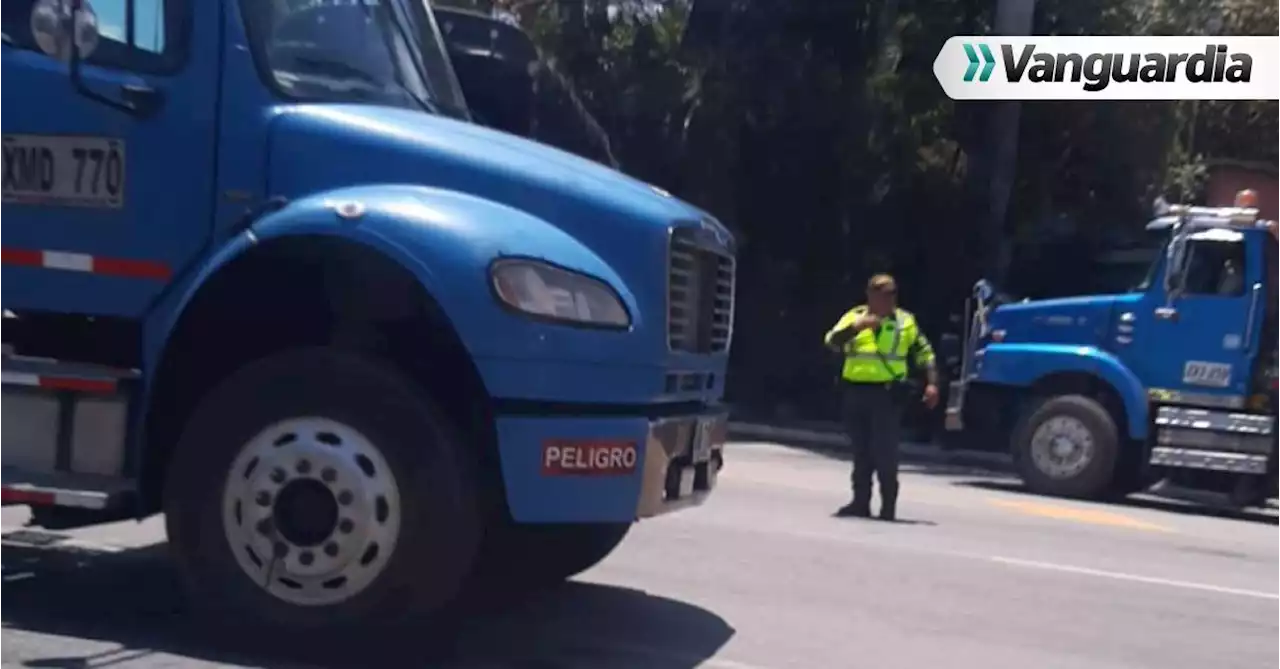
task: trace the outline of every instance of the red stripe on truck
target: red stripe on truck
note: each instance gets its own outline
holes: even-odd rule
[[[4,371],[3,376],[3,383],[9,385],[18,385],[53,390],[65,390],[81,392],[110,394],[115,392],[117,388],[117,381],[113,379],[76,377],[72,376],[52,376]]]
[[[168,280],[172,275],[171,269],[165,264],[153,261],[108,257],[63,251],[2,248],[0,252],[0,262],[6,265],[34,267],[49,269],[80,272],[100,275],[159,280]]]
[[[40,376],[39,381],[39,387],[54,390],[65,390],[94,393],[115,393],[116,385],[113,380],[90,379],[65,377],[54,377]]]
[[[56,504],[56,496],[54,493],[10,488],[5,487],[0,489],[0,503],[7,504],[25,504],[41,506],[51,506]]]

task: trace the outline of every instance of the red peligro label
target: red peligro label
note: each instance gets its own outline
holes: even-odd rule
[[[638,448],[636,442],[619,440],[587,441],[571,441],[557,440],[544,442],[542,446],[542,474],[549,476],[595,476],[626,475],[635,471],[638,459]]]

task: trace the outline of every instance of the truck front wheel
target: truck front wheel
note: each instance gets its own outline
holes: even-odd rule
[[[1012,447],[1014,458],[1023,481],[1031,491],[1040,494],[1091,499],[1097,499],[1110,494],[1118,458],[1119,432],[1114,419],[1104,406],[1093,399],[1080,395],[1063,395],[1049,398],[1033,406],[1024,416],[1012,433]]]
[[[366,621],[405,613],[436,611],[451,600],[470,569],[478,543],[479,523],[467,462],[450,427],[429,399],[410,381],[380,360],[330,349],[307,349],[280,354],[248,365],[210,392],[197,408],[176,448],[166,486],[166,524],[181,575],[196,605],[285,627],[310,627]]]

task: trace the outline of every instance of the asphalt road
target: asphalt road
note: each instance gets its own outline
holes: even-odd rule
[[[1217,514],[1147,498],[1116,506],[1030,497],[996,474],[920,466],[905,475],[899,523],[835,519],[829,514],[847,498],[847,464],[827,457],[770,445],[734,443],[718,493],[702,508],[642,523],[611,558],[576,582],[499,611],[477,611],[464,623],[451,661],[430,660],[414,632],[323,638],[284,638],[199,624],[183,610],[164,556],[159,522],[125,523],[50,536],[46,533],[15,534],[26,511],[4,509],[3,667],[142,669],[259,666],[281,667],[587,669],[708,669],[1135,668],[1256,669],[1280,665],[1280,566],[1275,512]]]

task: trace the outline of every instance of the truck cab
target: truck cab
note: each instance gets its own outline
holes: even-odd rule
[[[471,584],[526,584],[569,577],[608,556],[635,521],[698,503],[713,490],[725,443],[724,375],[733,330],[735,238],[713,215],[597,163],[473,123],[433,10],[418,0],[304,0],[17,0],[5,6],[3,74],[12,98],[3,124],[4,503],[31,505],[36,522],[52,528],[164,513],[172,552],[194,602],[212,611],[286,627],[319,627],[442,610]]]
[[[994,290],[980,281],[970,301],[967,338],[959,377],[951,383],[946,429],[969,435],[966,445],[1000,448],[1007,443],[1025,483],[1037,492],[1091,498],[1133,492],[1167,476],[1189,485],[1236,494],[1253,502],[1274,492],[1275,453],[1276,287],[1276,242],[1273,224],[1258,221],[1256,208],[1167,207],[1147,228],[1167,238],[1143,281],[1127,293],[993,304]]]

